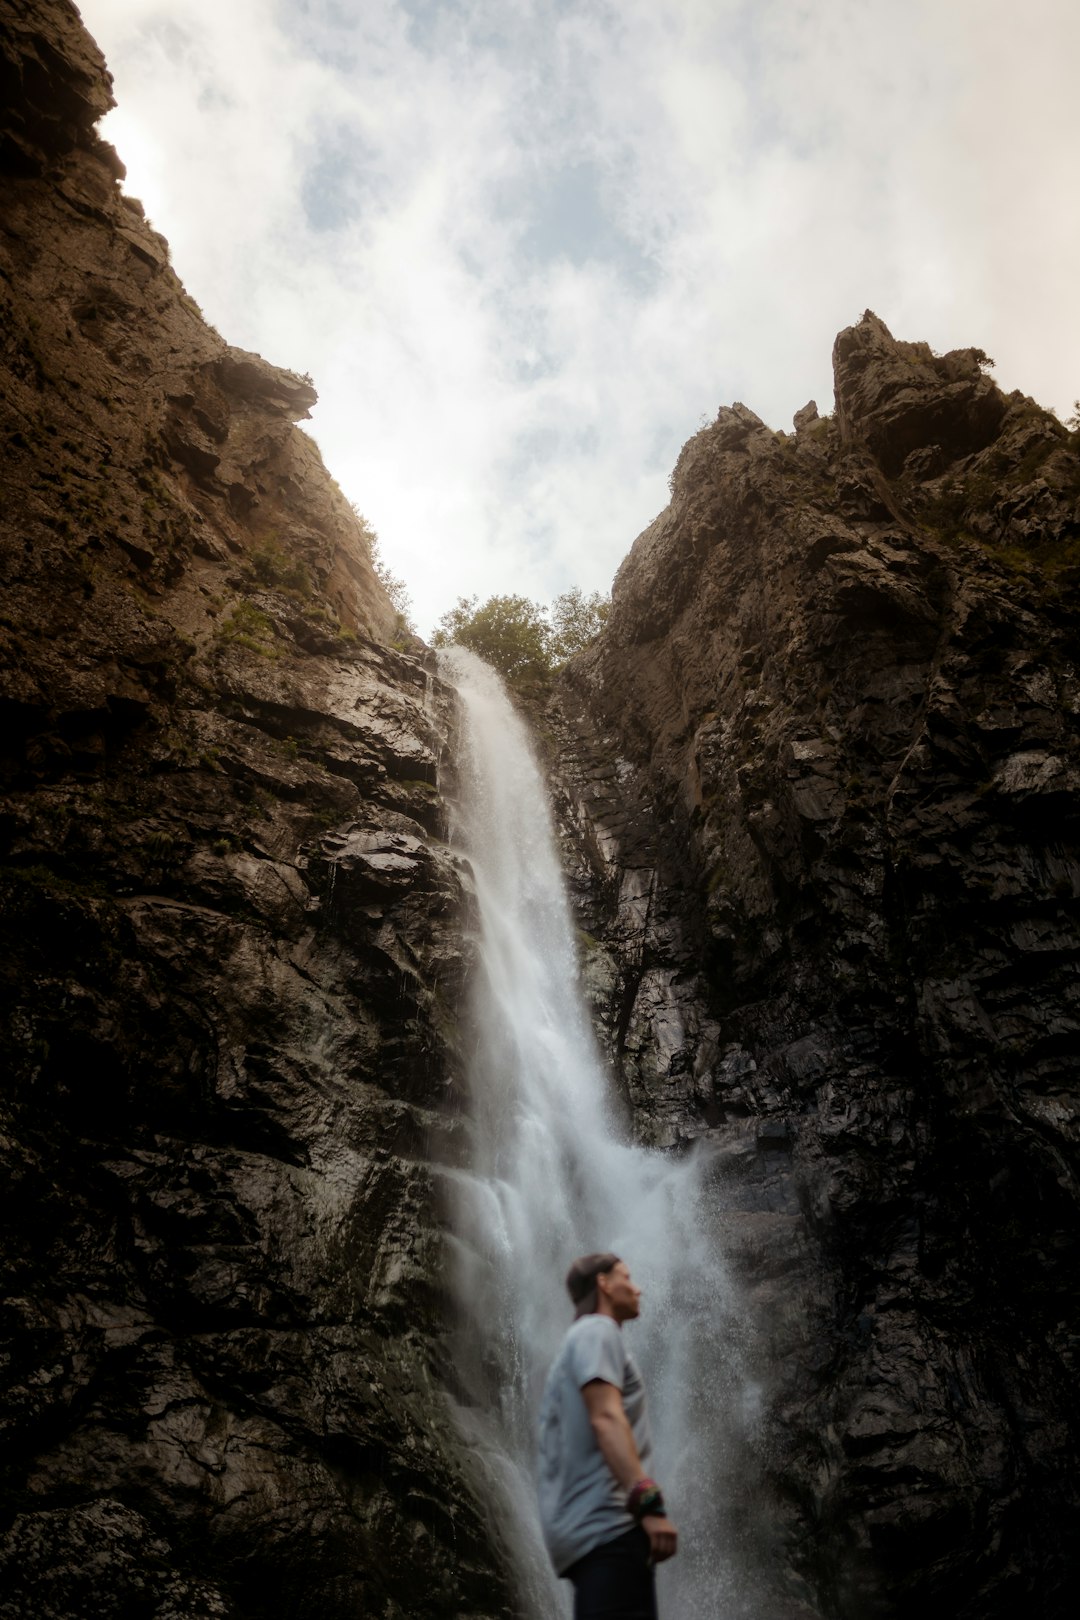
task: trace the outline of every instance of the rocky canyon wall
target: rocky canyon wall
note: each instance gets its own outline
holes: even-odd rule
[[[790,1565],[828,1615],[1062,1616],[1072,1608],[1077,1500],[1078,1055],[1080,1044],[1078,808],[1080,437],[1024,396],[999,392],[977,349],[937,356],[924,344],[900,342],[870,313],[835,342],[836,415],[799,411],[794,434],[774,433],[742,404],[726,409],[681,452],[668,509],[638,539],[615,581],[610,621],[598,641],[571,663],[547,717],[593,1001],[640,1136],[659,1145],[702,1141],[713,1156],[715,1196],[748,1293],[767,1396],[761,1448]]]
[[[0,790],[3,1176],[0,1614],[49,1620],[105,1616],[493,1615],[506,1612],[502,1579],[460,1471],[442,1397],[442,1293],[432,1156],[452,1156],[461,875],[445,847],[436,769],[449,724],[448,702],[410,638],[395,647],[396,617],[372,570],[366,533],[296,423],[315,401],[309,382],[228,346],[206,325],[169,266],[167,247],[118,184],[123,169],[93,127],[111,101],[104,63],[64,0],[16,0],[0,10],[0,308],[3,452]]]

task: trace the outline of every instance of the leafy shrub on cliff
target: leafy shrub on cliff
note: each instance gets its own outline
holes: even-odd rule
[[[275,660],[281,656],[280,648],[276,644],[276,628],[272,619],[250,602],[240,600],[234,604],[229,617],[218,626],[217,635],[221,642],[241,647],[262,657]]]
[[[556,662],[563,662],[592,641],[607,620],[611,601],[596,590],[587,596],[576,586],[555,597],[550,609],[551,623],[551,651]]]
[[[258,584],[273,589],[279,589],[299,598],[308,599],[312,593],[310,575],[304,562],[288,555],[273,535],[250,555],[250,573]]]
[[[396,613],[398,631],[416,635],[416,628],[412,615],[412,602],[405,581],[393,573],[382,556],[379,538],[376,531],[360,510],[356,502],[349,502],[368,550],[368,555],[374,571]]]
[[[412,601],[404,580],[392,572],[381,555],[377,536],[373,541],[370,554],[373,568],[397,615],[398,630],[415,634],[416,630],[412,615]]]

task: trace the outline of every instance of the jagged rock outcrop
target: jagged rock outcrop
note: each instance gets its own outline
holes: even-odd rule
[[[227,346],[206,324],[170,269],[166,245],[116,183],[122,167],[93,130],[111,98],[102,61],[67,0],[9,0],[0,19],[0,432],[3,438],[0,804],[2,1171],[0,1616],[74,1620],[95,1616],[232,1617],[504,1614],[507,1595],[461,1470],[439,1379],[444,1307],[433,1155],[456,1151],[448,1101],[460,1071],[453,1008],[462,971],[461,872],[446,846],[436,772],[450,723],[448,697],[406,635],[372,570],[367,533],[295,424],[316,398],[309,382]]]
[[[836,340],[836,418],[800,411],[794,436],[771,431],[743,404],[724,410],[681,453],[669,508],[640,536],[616,578],[610,620],[598,640],[570,664],[551,709],[565,846],[588,948],[592,1000],[643,1138],[662,1144],[703,1138],[714,1155],[718,1214],[741,1268],[769,1371],[762,1466],[772,1479],[790,1573],[805,1577],[823,1616],[1062,1617],[1073,1608],[1080,1412],[1077,1407],[1080,860],[1076,579],[1080,562],[1080,437],[1021,394],[1002,395],[977,349],[935,357],[926,345],[900,342],[870,313]]]

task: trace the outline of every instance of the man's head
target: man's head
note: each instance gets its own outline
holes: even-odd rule
[[[576,1317],[597,1313],[609,1315],[619,1323],[636,1318],[639,1313],[640,1289],[632,1282],[628,1268],[620,1258],[612,1253],[596,1253],[579,1257],[571,1266],[566,1279],[566,1286],[574,1304]]]

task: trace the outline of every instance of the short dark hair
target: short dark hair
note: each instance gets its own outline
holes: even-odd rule
[[[596,1312],[598,1304],[597,1276],[611,1271],[620,1261],[620,1256],[610,1252],[586,1254],[575,1260],[567,1273],[566,1286],[575,1307],[575,1318]]]

